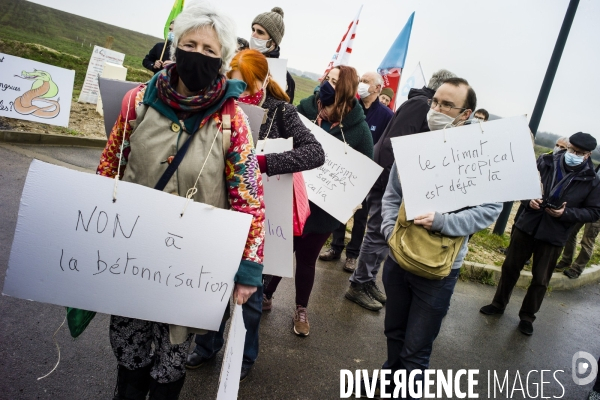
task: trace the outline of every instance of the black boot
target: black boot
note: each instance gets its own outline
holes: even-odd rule
[[[151,378],[150,387],[149,400],[177,400],[182,389],[185,379],[185,374],[182,378],[176,381],[162,384]]]
[[[133,370],[130,370],[121,365],[118,365],[118,373],[114,396],[113,400],[145,400],[148,392],[151,378],[150,374],[151,365]]]

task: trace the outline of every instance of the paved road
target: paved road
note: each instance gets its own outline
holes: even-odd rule
[[[494,288],[474,283],[459,282],[441,332],[434,346],[431,368],[444,370],[479,369],[477,392],[480,398],[488,398],[488,371],[495,371],[503,379],[507,370],[513,398],[541,398],[539,391],[540,374],[534,372],[526,379],[530,370],[564,370],[555,374],[561,385],[546,371],[543,396],[567,399],[584,399],[591,386],[577,387],[571,378],[573,353],[583,350],[600,357],[600,285],[589,286],[570,292],[551,292],[545,300],[536,322],[534,335],[528,338],[517,331],[518,309],[525,292],[516,288],[506,314],[500,318],[484,317],[477,310],[492,299]],[[340,262],[317,264],[317,277],[309,308],[312,334],[306,338],[296,337],[291,331],[294,287],[292,279],[284,279],[275,298],[273,311],[263,316],[261,327],[261,346],[259,358],[249,378],[241,384],[239,399],[334,399],[340,397],[340,369],[376,369],[384,362],[386,349],[383,328],[384,309],[378,313],[367,311],[344,299],[348,274],[342,271]],[[64,308],[2,296],[0,300],[0,399],[111,399],[116,377],[116,365],[108,338],[108,315],[98,315],[81,337],[73,341],[64,327],[55,335],[61,350],[60,364],[54,373],[40,382],[36,379],[50,371],[56,362],[57,352],[51,336],[64,319]],[[71,164],[89,171],[95,167],[100,150],[94,149],[29,146],[8,146],[0,144],[0,285],[4,282],[23,183],[32,157]],[[221,354],[215,361],[189,373],[181,399],[212,399],[216,396]],[[524,396],[516,376],[518,370],[524,388],[529,387],[529,395]],[[510,398],[505,388],[501,395],[498,388],[495,398]],[[492,388],[489,398],[494,398]]]

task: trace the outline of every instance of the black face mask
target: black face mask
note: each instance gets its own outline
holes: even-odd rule
[[[323,106],[328,106],[332,105],[335,101],[335,90],[332,85],[328,81],[324,81],[320,86],[319,97]]]
[[[197,92],[208,87],[217,77],[222,63],[221,58],[210,57],[197,52],[190,52],[177,48],[175,52],[177,73],[182,81],[189,90],[193,92]]]

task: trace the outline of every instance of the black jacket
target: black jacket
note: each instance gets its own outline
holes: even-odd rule
[[[564,246],[570,230],[575,223],[580,222],[584,223],[597,221],[600,217],[600,178],[596,175],[592,161],[589,157],[585,165],[578,171],[572,181],[564,189],[559,199],[554,202],[557,206],[566,201],[566,207],[562,216],[557,218],[553,217],[543,210],[535,210],[529,207],[529,201],[522,202],[525,207],[515,224],[517,228],[538,240],[543,241],[555,246]],[[545,196],[550,192],[553,178],[559,163],[564,163],[564,150],[555,155],[551,154],[542,155],[538,160],[537,164],[543,187],[543,192]]]
[[[295,82],[289,72],[286,72],[286,78],[287,88],[284,88],[286,92],[286,93],[290,99],[290,103],[293,103],[294,98],[295,86]],[[278,46],[270,52],[263,55],[268,58],[279,58],[280,56],[280,47]]]
[[[408,100],[403,103],[396,111],[374,148],[374,161],[378,163],[384,169],[378,180],[374,185],[372,190],[384,193],[388,182],[390,171],[395,159],[390,139],[395,137],[425,132],[429,131],[427,120],[427,114],[430,108],[426,101],[434,96],[435,91],[424,86],[422,89],[412,89],[409,91]]]
[[[325,161],[325,156],[323,148],[312,133],[301,120],[296,109],[293,105],[267,95],[261,107],[268,110],[266,122],[260,127],[259,139],[264,140],[268,132],[268,138],[293,138],[293,150],[280,153],[269,154],[265,155],[267,166],[267,175],[271,176],[309,170],[320,167]]]
[[[142,62],[143,66],[154,73],[156,73],[163,68],[154,69],[154,63],[160,58],[162,51],[163,53],[164,42],[159,42],[153,47],[145,57]],[[170,52],[171,45],[171,41],[167,41],[166,48],[164,54],[161,61],[170,60],[171,57]]]

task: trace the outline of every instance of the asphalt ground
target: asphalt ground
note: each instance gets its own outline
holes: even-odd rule
[[[430,368],[440,370],[478,369],[476,392],[480,398],[546,398],[585,399],[592,385],[577,386],[572,378],[572,357],[578,350],[590,353],[597,359],[600,355],[600,285],[596,284],[569,291],[550,291],[534,324],[534,336],[525,336],[517,330],[519,306],[526,292],[517,288],[503,317],[491,317],[480,314],[478,309],[491,301],[495,288],[476,283],[458,281],[451,305],[433,349]],[[318,262],[315,283],[309,306],[310,335],[303,339],[292,334],[292,315],[294,304],[293,279],[284,279],[275,295],[272,311],[263,315],[260,332],[261,344],[259,357],[249,376],[240,386],[239,399],[340,399],[340,370],[379,369],[386,357],[386,345],[383,327],[385,308],[379,312],[365,310],[344,298],[349,275],[342,270],[343,256],[340,262]],[[45,379],[36,380],[54,368],[58,355],[52,336],[63,320],[65,312],[63,307],[2,296],[0,300],[0,399],[111,399],[116,381],[116,363],[108,338],[108,315],[98,314],[80,338],[73,340],[64,326],[55,337],[60,347],[60,363],[55,372]],[[0,286],[3,284],[18,214],[19,201],[28,167],[33,157],[94,172],[101,150],[75,147],[8,145],[0,144]],[[216,399],[222,352],[214,360],[197,370],[189,371],[181,399]],[[494,372],[503,381],[508,371],[508,379],[501,393],[498,385],[494,396]],[[463,380],[462,390],[467,390]]]

